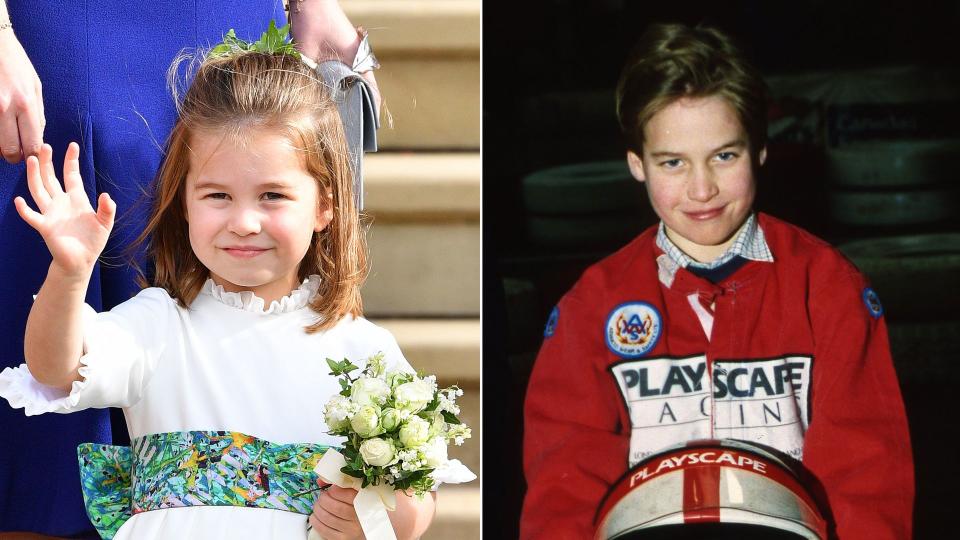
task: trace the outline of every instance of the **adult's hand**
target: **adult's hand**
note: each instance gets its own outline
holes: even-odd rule
[[[329,60],[337,60],[351,67],[358,50],[361,40],[359,33],[343,11],[337,0],[304,0],[291,2],[290,22],[292,27],[291,35],[300,52],[318,63]],[[361,74],[373,90],[373,98],[379,113],[382,98],[373,71],[368,71]]]
[[[13,165],[28,156],[38,154],[42,146],[45,123],[41,83],[32,64],[12,30],[7,29],[0,31],[0,152],[5,160]]]

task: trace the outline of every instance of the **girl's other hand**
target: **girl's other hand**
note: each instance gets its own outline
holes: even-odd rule
[[[309,517],[309,523],[316,532],[325,540],[348,540],[363,539],[364,535],[353,504],[358,491],[332,485],[321,494],[313,506],[313,512]]]
[[[0,31],[0,152],[8,163],[18,163],[23,156],[35,155],[40,152],[45,122],[41,83],[33,66],[20,43],[10,29]]]
[[[52,160],[52,146],[45,144],[40,148],[39,157],[31,156],[27,159],[27,181],[30,192],[40,212],[32,210],[21,196],[15,199],[15,206],[20,216],[32,227],[40,233],[53,257],[53,264],[66,276],[84,277],[89,275],[100,254],[104,249],[114,222],[116,206],[107,193],[102,193],[98,200],[98,209],[94,211],[88,200],[79,171],[79,145],[71,142],[66,153],[63,170],[64,184],[63,189],[56,176]]]

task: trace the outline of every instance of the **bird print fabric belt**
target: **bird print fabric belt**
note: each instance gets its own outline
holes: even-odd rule
[[[275,509],[309,515],[318,494],[317,475],[312,471],[328,446],[317,444],[277,444],[238,432],[222,431],[190,431],[153,434],[133,439],[131,447],[86,443],[77,447],[85,506],[93,524],[104,539],[111,539],[123,523],[135,514],[158,509],[192,506],[232,506]]]

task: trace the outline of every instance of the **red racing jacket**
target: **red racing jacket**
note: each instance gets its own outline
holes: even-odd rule
[[[842,539],[910,539],[914,489],[912,456],[905,412],[890,354],[882,306],[857,269],[834,248],[803,230],[760,213],[759,222],[775,262],[749,261],[717,285],[673,265],[655,243],[657,228],[653,226],[616,253],[589,268],[553,310],[528,388],[525,406],[524,464],[528,487],[521,524],[521,538],[592,538],[594,513],[608,488],[633,464],[669,445],[694,439],[731,438],[766,444],[801,460],[825,496],[834,535]]]

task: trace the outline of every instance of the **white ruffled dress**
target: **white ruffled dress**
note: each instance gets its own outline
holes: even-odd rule
[[[164,289],[149,288],[110,311],[98,314],[88,307],[84,316],[85,355],[81,359],[82,381],[74,382],[70,394],[40,384],[31,376],[26,364],[0,372],[0,395],[28,415],[75,412],[91,407],[122,407],[131,439],[154,433],[221,430],[241,432],[276,444],[309,443],[340,445],[343,439],[328,435],[322,412],[328,398],[341,390],[325,359],[349,359],[360,366],[371,355],[383,351],[388,368],[411,370],[390,333],[364,319],[347,317],[325,332],[308,334],[302,329],[316,321],[316,314],[306,304],[319,285],[319,277],[313,276],[291,294],[268,306],[251,292],[231,293],[209,280],[189,309],[180,308]],[[147,511],[133,516],[119,530],[115,539],[187,538],[222,539],[232,538],[285,539],[306,537],[306,516],[282,510],[215,506],[191,506]]]

